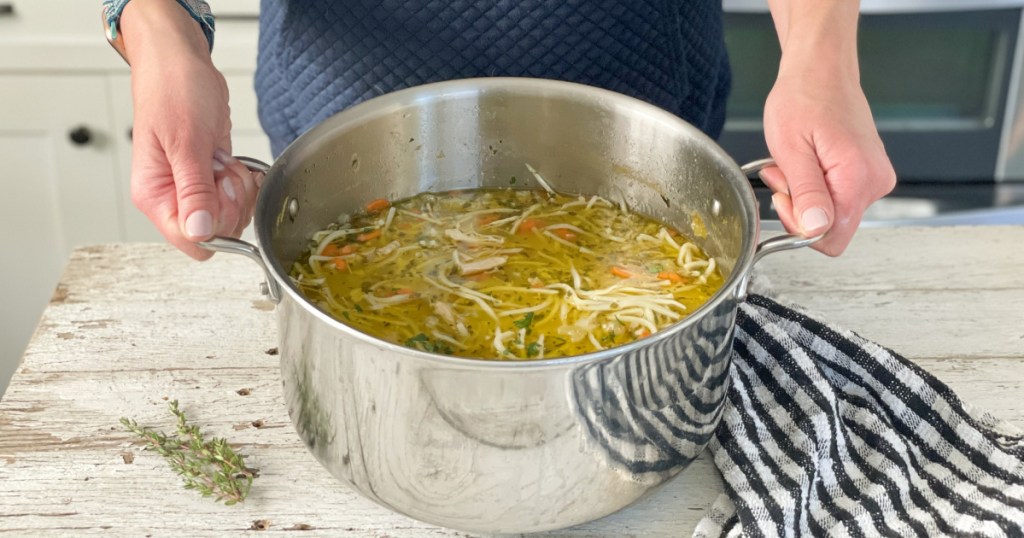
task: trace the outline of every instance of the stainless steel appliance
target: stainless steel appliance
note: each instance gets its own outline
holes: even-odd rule
[[[895,193],[869,210],[865,222],[882,221],[917,224],[960,222],[1024,222],[1024,68],[1024,0],[862,0],[858,40],[862,82],[882,138],[899,178]],[[766,0],[724,0],[726,41],[733,70],[733,85],[724,132],[719,142],[733,158],[741,162],[767,154],[762,127],[763,103],[773,84],[781,54]],[[772,219],[768,203],[762,203],[763,217]],[[946,215],[959,215],[951,221]]]

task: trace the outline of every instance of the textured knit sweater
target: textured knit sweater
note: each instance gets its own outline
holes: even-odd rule
[[[645,100],[678,115],[715,138],[721,131],[730,79],[722,32],[721,0],[262,0],[258,67],[255,79],[261,123],[270,137],[275,157],[296,137],[334,113],[377,95],[424,83],[479,76],[524,76],[572,81],[609,89]]]

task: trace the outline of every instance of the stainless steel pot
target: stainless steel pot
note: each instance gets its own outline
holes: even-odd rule
[[[754,263],[761,255],[814,241],[787,235],[757,244],[759,228],[753,193],[744,172],[709,138],[684,121],[656,107],[616,93],[570,83],[528,79],[489,78],[437,83],[384,95],[337,114],[301,136],[268,168],[255,213],[256,234],[263,251],[238,240],[214,239],[207,247],[244,253],[262,264],[267,276],[265,292],[277,301],[283,389],[296,430],[316,458],[334,475],[377,503],[419,520],[468,531],[511,533],[556,529],[596,519],[626,507],[674,477],[702,452],[719,421],[727,392],[734,319]],[[726,275],[725,284],[711,300],[680,323],[636,343],[583,356],[534,362],[477,361],[430,354],[375,339],[336,321],[303,299],[286,274],[313,234],[342,213],[352,213],[371,198],[405,198],[421,192],[480,187],[508,187],[511,175],[519,179],[515,187],[535,187],[527,162],[559,191],[601,195],[663,220],[696,237]],[[697,217],[707,230],[690,225]]]

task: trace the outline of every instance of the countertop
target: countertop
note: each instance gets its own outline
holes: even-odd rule
[[[251,533],[309,536],[465,536],[399,516],[359,496],[324,472],[295,434],[281,398],[273,305],[259,296],[260,269],[248,259],[220,254],[207,263],[194,262],[163,244],[113,244],[76,249],[0,406],[0,534],[41,536],[216,536]],[[908,357],[950,385],[967,402],[990,410],[994,415],[1024,428],[1024,267],[1024,227],[989,226],[863,229],[845,255],[835,260],[807,250],[768,256],[757,268],[784,299],[802,305],[820,318],[853,330]],[[166,399],[177,399],[190,420],[211,434],[227,437],[260,472],[244,505],[224,506],[185,490],[160,456],[142,449],[117,421],[124,416],[167,431],[173,426]],[[610,517],[550,535],[565,536],[687,536],[723,487],[711,460],[705,455],[665,488],[636,505]]]

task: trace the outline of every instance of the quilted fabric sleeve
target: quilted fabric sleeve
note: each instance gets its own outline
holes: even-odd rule
[[[214,36],[214,17],[208,4],[203,0],[176,0],[182,7],[187,10],[191,17],[199,23],[209,43],[210,48],[212,51]],[[103,0],[103,13],[108,25],[111,39],[116,38],[121,13],[130,0]]]

